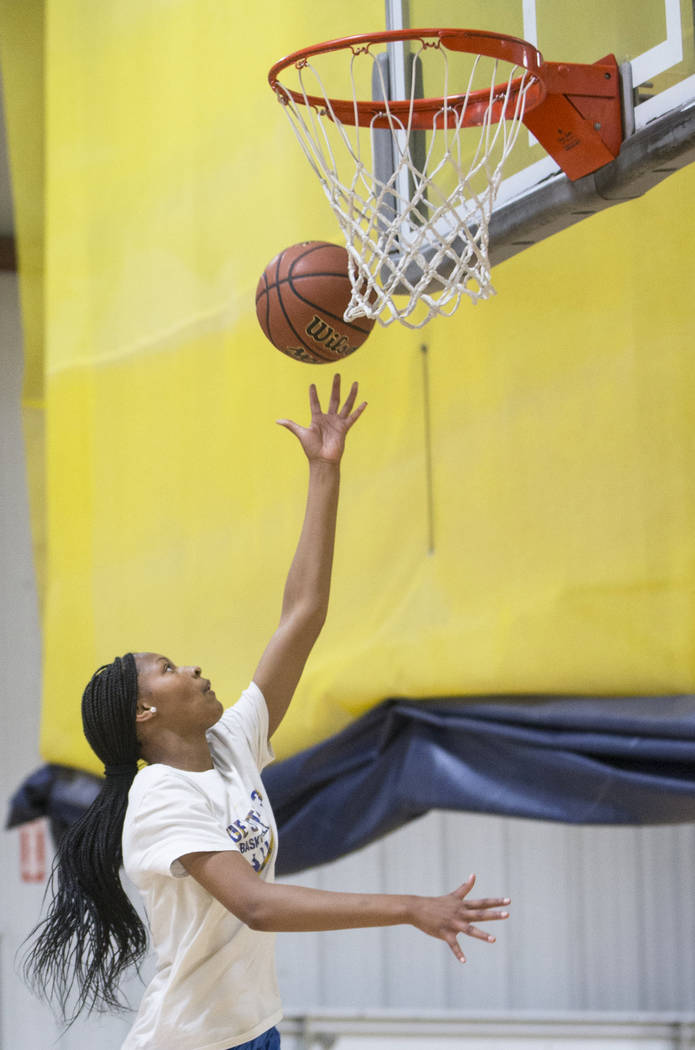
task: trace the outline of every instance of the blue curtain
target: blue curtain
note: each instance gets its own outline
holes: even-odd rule
[[[659,824],[695,821],[695,695],[681,697],[469,699],[384,702],[341,732],[316,746],[267,768],[263,777],[278,821],[280,841],[277,874],[290,874],[341,857],[432,809],[469,811],[582,824]],[[99,778],[60,766],[45,766],[26,779],[11,801],[8,828],[48,813],[55,835],[88,806],[100,788]]]

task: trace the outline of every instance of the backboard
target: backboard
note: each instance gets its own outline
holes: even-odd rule
[[[536,45],[546,61],[594,63],[612,52],[620,65],[623,106],[623,144],[619,157],[596,173],[571,182],[525,128],[506,163],[490,226],[490,258],[493,265],[567,226],[612,204],[639,196],[673,171],[695,160],[695,44],[693,31],[695,0],[472,0],[386,0],[386,29],[438,26],[488,30],[517,36]],[[408,59],[402,47],[390,55],[391,94],[405,81],[404,64]],[[438,85],[427,85],[426,74],[422,87],[424,97],[441,93]],[[456,55],[451,58],[451,84],[456,82]]]

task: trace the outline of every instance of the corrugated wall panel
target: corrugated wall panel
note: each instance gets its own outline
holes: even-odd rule
[[[440,1001],[450,961],[441,945],[409,927],[393,927],[384,930],[383,946],[385,951],[384,970],[385,996],[383,1006],[398,1008],[405,997],[421,999],[434,1005]],[[426,819],[417,821],[399,833],[388,836],[379,849],[382,858],[385,891],[396,893],[416,893],[426,886],[431,893],[444,893],[447,889],[440,859],[446,851],[445,817],[440,813],[433,813]]]
[[[677,1009],[687,994],[690,1006],[695,1002],[694,988],[683,988],[680,978],[681,966],[686,966],[686,959],[692,960],[694,948],[692,938],[684,935],[688,916],[692,917],[693,875],[692,865],[693,853],[690,853],[690,863],[683,865],[677,834],[670,828],[648,828],[639,838],[639,872],[641,885],[642,937],[639,949],[644,971],[644,1010]]]
[[[582,968],[576,1007],[618,1010],[634,1008],[640,1002],[645,973],[644,958],[641,946],[643,935],[641,919],[642,909],[642,891],[639,860],[639,843],[647,834],[646,829],[612,828],[572,829],[578,845],[577,859],[580,876],[577,899],[573,909],[573,926],[582,945]]]
[[[387,957],[384,945],[384,931],[379,929],[328,932],[321,934],[322,974],[325,1002],[330,1002],[337,993],[344,1000],[372,1007],[383,1002],[385,969]],[[359,851],[338,862],[325,866],[322,870],[321,886],[325,889],[349,892],[365,891],[367,879],[370,891],[383,892],[383,846],[377,844],[366,851]]]
[[[446,945],[406,928],[307,935],[285,935],[278,938],[282,989],[287,1006],[304,1009],[365,1009],[383,1007],[406,1010],[507,1011],[667,1012],[692,1010],[695,999],[695,904],[692,891],[695,830],[693,826],[642,828],[575,827],[469,814],[432,813],[346,859],[294,879],[333,889],[441,894],[455,887],[474,869],[481,894],[509,893],[512,898],[512,919],[493,928],[499,939],[494,946],[462,937],[468,963],[460,967]],[[302,959],[300,970],[290,960]]]
[[[513,906],[508,932],[511,949],[510,984],[510,1006],[516,1010],[532,1000],[540,1009],[567,1008],[570,1004],[573,971],[569,951],[573,900],[568,888],[569,861],[565,828],[519,820],[510,822],[507,840],[508,853],[506,860]]]
[[[676,853],[673,863],[682,887],[679,896],[681,903],[679,929],[679,943],[676,955],[678,966],[680,1000],[692,1010],[695,1006],[695,894],[694,889],[695,845],[695,825],[686,825],[677,828],[672,831],[676,847]]]
[[[304,933],[277,936],[277,959],[278,979],[281,986],[291,990],[289,1005],[324,1002],[325,994],[323,975],[323,935],[318,933]],[[322,873],[317,869],[297,876],[285,878],[284,882],[321,889]]]
[[[474,871],[477,880],[471,896],[515,896],[507,867],[508,849],[507,838],[508,822],[475,814],[447,813],[444,818],[445,832],[440,863],[445,876],[446,890],[454,889]],[[463,969],[447,957],[442,1005],[455,1010],[476,1009],[481,1001],[488,1001],[493,1009],[508,1009],[510,996],[511,952],[509,921],[489,925],[488,930],[498,938],[494,946],[465,936],[460,939],[467,961]]]

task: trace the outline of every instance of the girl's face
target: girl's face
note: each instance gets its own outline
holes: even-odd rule
[[[217,722],[223,713],[223,706],[213,691],[209,680],[201,677],[201,668],[197,666],[178,666],[163,655],[152,653],[140,653],[135,656],[138,673],[138,716],[142,716],[152,707],[156,707],[156,727],[168,728],[182,735],[197,734],[209,728]]]

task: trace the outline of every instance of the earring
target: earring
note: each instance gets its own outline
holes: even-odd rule
[[[157,712],[157,708],[154,706],[152,706],[148,709],[147,710],[152,713],[156,713]]]

